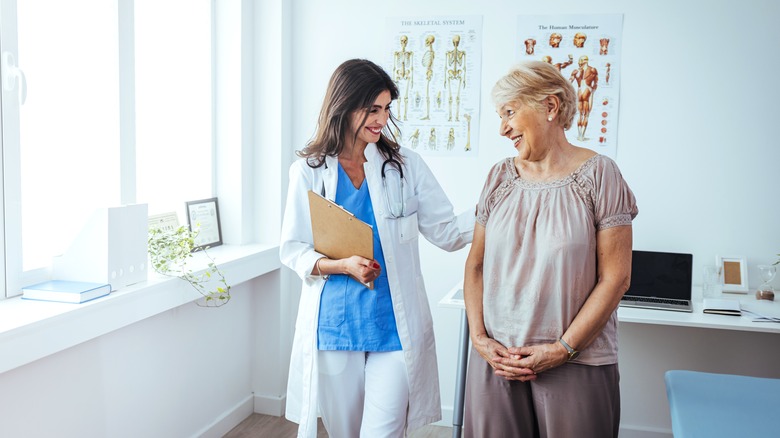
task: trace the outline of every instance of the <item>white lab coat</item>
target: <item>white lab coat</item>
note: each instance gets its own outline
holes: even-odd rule
[[[441,419],[441,407],[434,336],[431,314],[421,272],[418,244],[419,232],[439,248],[451,251],[459,249],[471,242],[475,219],[473,209],[456,217],[452,205],[430,170],[417,153],[402,147],[407,197],[417,196],[418,212],[399,219],[389,218],[380,169],[385,159],[373,143],[366,147],[364,168],[386,264],[382,268],[387,272],[398,332],[404,353],[410,388],[410,397],[406,430],[411,431]],[[286,418],[299,424],[298,437],[312,438],[316,437],[318,410],[318,371],[316,338],[321,291],[325,283],[321,277],[310,275],[317,259],[324,256],[314,251],[307,192],[311,189],[320,194],[324,181],[325,197],[335,199],[338,171],[337,158],[326,157],[326,166],[311,169],[302,158],[291,165],[289,173],[289,188],[281,235],[280,254],[282,263],[295,271],[303,281],[292,349],[286,405]]]

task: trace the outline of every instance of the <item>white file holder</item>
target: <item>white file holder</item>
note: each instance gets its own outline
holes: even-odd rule
[[[148,204],[136,204],[119,207],[102,208],[95,211],[85,226],[65,253],[53,258],[53,278],[61,280],[88,281],[111,284],[112,291],[146,280],[148,272]]]

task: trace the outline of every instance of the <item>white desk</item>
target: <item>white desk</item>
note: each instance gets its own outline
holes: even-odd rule
[[[780,323],[753,322],[752,317],[744,314],[738,317],[725,315],[707,314],[702,313],[701,290],[693,289],[693,305],[694,309],[692,313],[622,307],[618,308],[618,320],[622,323],[650,324],[665,326],[731,330],[746,332],[780,333]],[[468,363],[469,343],[469,334],[461,282],[448,292],[439,302],[439,306],[457,309],[462,311],[457,367],[455,399],[453,409],[453,438],[460,438],[463,424],[463,409],[466,373]],[[752,292],[746,295],[736,294],[723,294],[723,298],[739,299],[742,308],[765,316],[780,317],[780,302],[758,301]]]

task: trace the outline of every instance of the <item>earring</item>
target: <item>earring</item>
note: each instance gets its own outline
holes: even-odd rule
[[[547,119],[549,123],[550,122],[553,120],[553,116],[551,114],[550,117],[549,115]]]

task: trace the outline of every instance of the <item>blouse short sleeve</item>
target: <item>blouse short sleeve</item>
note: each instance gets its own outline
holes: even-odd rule
[[[485,226],[491,213],[491,209],[495,204],[495,199],[501,187],[506,185],[505,183],[508,179],[506,168],[506,159],[500,162],[495,164],[491,169],[484,184],[477,206],[477,212],[476,221],[483,226]]]
[[[613,160],[602,156],[595,170],[595,215],[596,229],[601,230],[617,226],[630,225],[632,220],[637,216],[638,210],[635,197],[622,175],[617,165]]]

